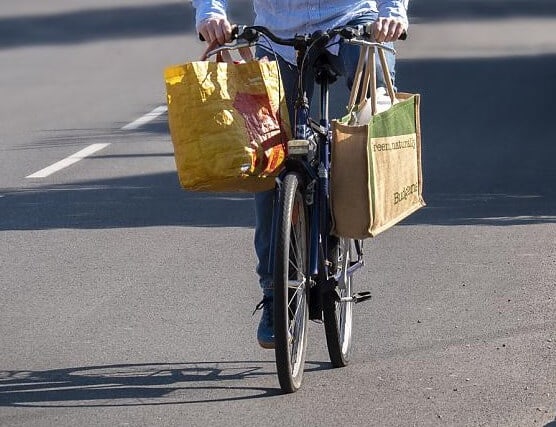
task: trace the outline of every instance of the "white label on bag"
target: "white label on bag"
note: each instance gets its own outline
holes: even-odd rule
[[[355,112],[356,124],[367,124],[370,122],[372,115],[372,103],[370,98],[366,99],[357,112]],[[387,110],[392,106],[391,100],[385,88],[379,87],[376,92],[377,96],[377,110],[376,112],[377,114]]]

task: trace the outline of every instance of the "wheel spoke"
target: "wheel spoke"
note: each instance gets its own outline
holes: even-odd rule
[[[297,291],[294,295],[290,300],[288,304],[289,317],[290,317],[292,323],[293,325],[298,317],[299,310],[303,310],[303,303],[302,303],[304,298],[302,294],[299,298],[296,297]]]
[[[333,365],[337,367],[344,366],[348,363],[351,351],[352,319],[352,315],[353,301],[337,301],[328,296],[324,305],[324,313],[325,329],[329,353]],[[353,293],[353,281],[352,274],[348,271],[353,258],[359,255],[353,240],[341,238],[338,243],[338,252],[333,254],[336,269],[334,275],[337,280],[336,290],[340,298],[345,298],[350,297]]]
[[[303,247],[304,240],[302,235],[304,228],[304,217],[303,219],[299,213],[298,214],[297,224],[292,224],[290,244],[290,253],[289,262],[290,266],[294,269],[297,274],[303,273],[303,259],[304,255],[302,245]]]
[[[304,309],[305,305],[304,296],[302,295],[297,299],[294,313],[290,308],[291,318],[291,322],[289,326],[289,331],[291,350],[290,349],[292,370],[295,371],[298,359],[299,352],[298,350],[299,346],[303,344],[303,337],[304,333],[303,329],[304,313]]]
[[[305,308],[304,294],[305,290],[305,285],[303,281],[295,290],[292,294],[288,301],[288,315],[291,322],[289,328],[290,332],[295,336],[294,332],[297,324]]]

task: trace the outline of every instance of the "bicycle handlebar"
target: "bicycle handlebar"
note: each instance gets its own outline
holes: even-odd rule
[[[251,46],[256,43],[261,35],[265,36],[270,40],[280,45],[291,46],[298,51],[302,51],[312,48],[322,48],[326,46],[328,42],[339,36],[348,43],[377,47],[381,49],[396,53],[394,49],[382,43],[373,42],[371,23],[353,26],[343,26],[324,31],[320,30],[310,34],[297,34],[292,38],[282,38],[276,35],[266,27],[260,26],[233,25],[231,37],[235,44],[227,43],[205,53],[207,57],[211,56],[221,51],[232,50]],[[407,38],[407,34],[405,30],[399,40],[404,40]],[[204,42],[204,37],[199,33],[200,40]],[[241,44],[240,40],[245,40]]]
[[[325,31],[320,30],[310,34],[298,34],[291,38],[281,38],[271,32],[268,28],[260,26],[246,26],[242,27],[237,27],[238,29],[236,38],[245,40],[251,43],[256,41],[261,33],[274,42],[280,45],[291,46],[298,50],[316,43],[324,45],[338,34],[344,39],[351,39],[358,36],[363,36],[366,34],[361,26],[350,27],[348,26],[336,28]]]
[[[371,24],[363,24],[352,26],[344,26],[324,31],[320,30],[310,34],[297,34],[292,38],[282,38],[271,32],[268,28],[261,26],[256,26],[234,25],[232,29],[232,40],[242,39],[250,43],[256,42],[262,33],[272,41],[280,45],[291,46],[297,49],[307,47],[314,43],[318,42],[324,45],[333,38],[338,35],[343,39],[348,40],[355,38],[362,38],[371,41]],[[398,40],[407,40],[407,32],[404,31]],[[205,41],[203,36],[199,33],[199,40]]]

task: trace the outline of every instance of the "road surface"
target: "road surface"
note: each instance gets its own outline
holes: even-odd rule
[[[165,115],[164,66],[196,59],[204,47],[195,39],[191,4],[158,0],[92,0],[51,2],[3,0],[0,20],[0,426],[242,426],[246,425],[371,426],[449,425],[554,426],[556,416],[556,148],[552,131],[556,85],[556,7],[551,0],[492,1],[434,0],[413,3],[410,40],[399,46],[398,88],[422,93],[423,157],[427,207],[367,244],[366,267],[357,278],[359,289],[371,289],[373,300],[356,308],[354,363],[344,369],[330,370],[322,325],[311,324],[307,371],[302,389],[294,395],[280,395],[271,352],[259,349],[254,338],[259,316],[251,313],[260,297],[254,272],[252,197],[245,195],[188,193],[179,189]],[[232,2],[232,14],[238,21],[251,19],[247,1]],[[343,105],[340,91],[335,106]]]

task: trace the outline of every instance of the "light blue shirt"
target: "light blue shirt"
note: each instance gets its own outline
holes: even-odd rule
[[[318,30],[328,29],[343,25],[357,17],[370,12],[377,13],[379,17],[393,17],[400,18],[408,26],[407,12],[408,0],[366,0],[362,1],[344,0],[254,0],[253,5],[256,16],[254,24],[267,27],[280,37],[291,37],[296,34],[307,34]],[[205,19],[210,18],[226,17],[227,0],[192,0],[193,5],[196,9],[196,19],[197,25]],[[281,46],[273,46],[276,52],[290,62],[294,63],[294,53],[292,48]]]

